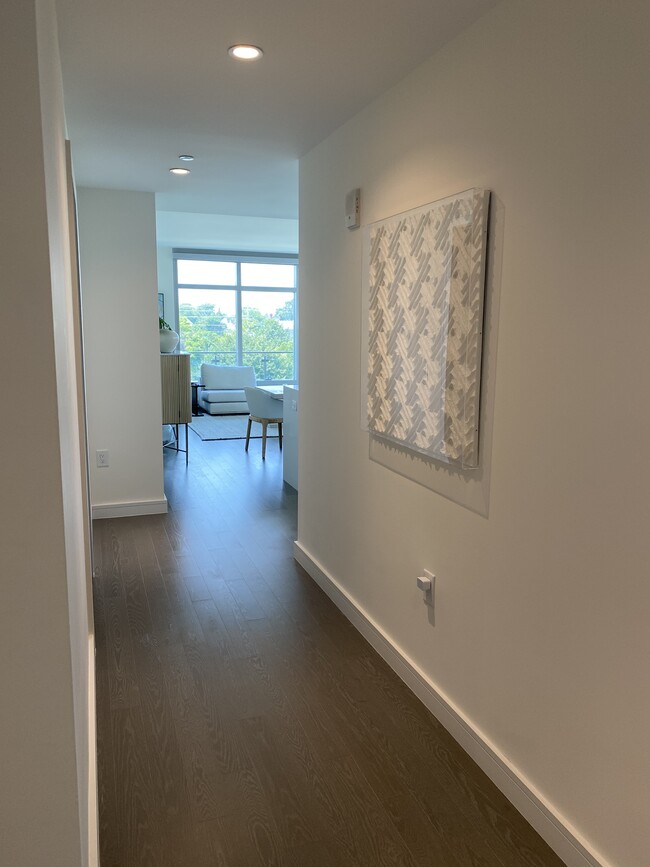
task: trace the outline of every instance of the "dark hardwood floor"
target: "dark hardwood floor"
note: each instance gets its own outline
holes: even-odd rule
[[[436,867],[556,867],[562,863],[292,559],[292,543],[296,536],[296,495],[283,487],[277,440],[271,440],[264,464],[258,439],[245,454],[243,441],[205,442],[191,433],[189,468],[183,454],[165,453],[165,479],[170,508],[168,515],[95,521],[96,568],[94,594],[97,647],[97,692],[101,867],[255,867],[260,864],[293,867],[374,867],[378,865],[432,865]]]

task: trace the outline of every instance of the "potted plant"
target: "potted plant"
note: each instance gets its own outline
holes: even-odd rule
[[[160,348],[160,353],[170,353],[175,351],[179,341],[179,336],[163,318],[159,316],[159,326]]]

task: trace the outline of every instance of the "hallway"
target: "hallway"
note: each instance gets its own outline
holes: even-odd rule
[[[94,598],[97,648],[97,694],[101,867],[253,867],[270,864],[291,867],[373,867],[380,865],[433,865],[437,867],[559,867],[560,861],[293,560],[297,497],[283,486],[277,440],[271,440],[264,464],[258,439],[245,455],[243,441],[201,442],[191,431],[189,468],[182,453],[165,453],[165,487],[171,509],[167,515],[96,521]]]

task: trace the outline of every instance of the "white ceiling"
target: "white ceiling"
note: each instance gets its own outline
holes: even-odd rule
[[[382,92],[389,88],[493,5],[498,0],[184,0],[57,0],[66,110],[78,185],[156,192],[157,208],[162,210],[288,218],[297,218],[298,159]],[[234,42],[250,42],[264,47],[264,57],[255,63],[235,62],[226,52]],[[168,171],[181,152],[195,155],[188,178],[173,177]]]

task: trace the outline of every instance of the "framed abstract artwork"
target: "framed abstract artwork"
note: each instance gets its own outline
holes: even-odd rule
[[[365,428],[374,435],[431,458],[466,470],[479,466],[479,417],[484,289],[490,192],[480,189],[473,189],[368,225],[365,232],[364,351],[367,361],[363,375],[362,393],[365,404]]]

